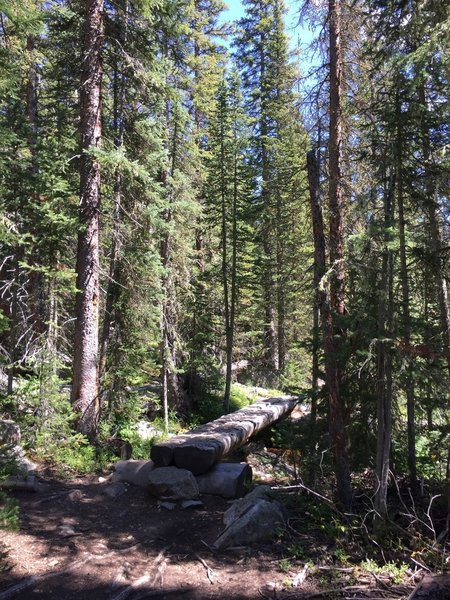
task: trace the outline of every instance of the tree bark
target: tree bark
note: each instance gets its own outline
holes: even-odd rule
[[[151,457],[157,466],[168,466],[174,464],[180,468],[185,468],[196,474],[204,473],[209,470],[216,461],[226,456],[247,442],[250,437],[290,413],[293,409],[297,402],[296,398],[289,396],[282,396],[261,401],[233,413],[225,415],[216,420],[196,428],[190,432],[176,436],[164,442],[152,445]]]
[[[344,334],[342,320],[345,310],[344,284],[345,280],[344,253],[344,202],[342,180],[342,59],[341,36],[341,0],[328,0],[330,81],[329,104],[330,113],[329,134],[329,195],[330,231],[329,251],[331,267],[330,294],[330,314],[325,316],[330,322],[330,330],[325,339],[326,353],[334,353],[331,381],[327,372],[327,385],[329,386],[330,430],[335,454],[338,495],[344,507],[351,504],[351,482],[348,458],[348,440],[345,428],[344,416],[345,412],[341,388],[343,375],[342,341]]]
[[[36,202],[38,198],[38,140],[38,87],[39,81],[35,54],[37,38],[31,34],[27,39],[27,49],[29,64],[26,92],[26,109],[28,125],[28,145],[31,156],[30,174],[31,192]],[[42,257],[31,255],[29,259],[32,265],[36,265],[37,269],[32,269],[27,273],[28,303],[32,328],[32,335],[36,338],[46,335],[48,316],[46,312],[46,293],[43,272],[39,267],[42,262]]]
[[[173,190],[171,180],[175,172],[179,126],[177,113],[173,115],[173,127],[171,123],[171,109],[169,101],[166,101],[166,128],[169,136],[174,136],[167,140],[168,158],[170,162],[162,174],[162,183],[166,190],[166,207],[163,211],[162,218],[168,225],[160,244],[160,254],[163,268],[162,287],[163,296],[161,310],[161,370],[162,388],[161,395],[164,413],[165,426],[167,431],[169,423],[169,406],[183,410],[183,393],[180,387],[176,370],[177,356],[175,341],[176,318],[177,314],[175,302],[175,287],[173,279],[172,252],[172,236],[169,230],[169,224],[172,220]]]
[[[225,412],[229,411],[231,384],[232,342],[232,337],[230,311],[230,299],[228,277],[228,243],[227,220],[226,180],[225,171],[225,134],[226,106],[227,100],[224,92],[220,99],[220,184],[221,206],[221,235],[222,257],[222,279],[224,302],[225,328],[226,348],[226,366],[225,389],[223,405]]]
[[[307,155],[308,176],[314,240],[314,256],[319,284],[318,291],[323,338],[329,407],[329,427],[333,447],[337,485],[337,492],[340,503],[346,508],[350,506],[352,501],[351,479],[348,452],[348,440],[345,428],[336,357],[335,339],[333,328],[333,319],[329,294],[324,280],[326,272],[325,238],[323,218],[319,192],[319,166],[315,151],[310,151]]]
[[[384,207],[384,226],[385,230],[384,237],[384,246],[382,258],[381,275],[378,315],[377,366],[377,450],[376,463],[377,485],[375,497],[375,508],[383,517],[387,516],[387,493],[390,470],[390,457],[392,422],[392,349],[393,294],[392,290],[393,282],[393,256],[389,244],[391,237],[389,230],[392,224],[393,209],[392,190],[393,183],[391,183],[389,189],[385,190]]]
[[[399,230],[400,270],[402,294],[403,330],[403,336],[406,347],[411,345],[411,335],[410,292],[406,250],[405,216],[404,205],[403,182],[403,136],[402,117],[399,97],[397,97],[397,119],[396,178]],[[410,486],[415,490],[417,487],[415,413],[415,396],[414,373],[412,357],[404,356],[407,363],[405,378],[405,388],[407,400],[407,426],[408,448],[408,465]]]
[[[238,164],[237,147],[238,141],[235,136],[234,163],[233,196],[232,205],[232,246],[231,250],[232,254],[231,275],[231,294],[230,317],[230,323],[229,338],[227,346],[227,377],[230,381],[231,387],[231,377],[233,353],[233,349],[235,330],[235,321],[237,298],[237,252],[238,240],[237,221],[238,191]]]
[[[432,257],[433,271],[435,274],[437,284],[443,342],[443,352],[447,362],[447,366],[450,374],[450,309],[448,297],[448,286],[445,273],[445,267],[442,252],[442,244],[438,217],[437,214],[438,208],[436,198],[436,189],[437,185],[431,169],[432,156],[431,151],[430,133],[426,123],[426,116],[427,108],[425,86],[423,84],[419,86],[419,101],[424,115],[421,120],[421,132],[422,150],[424,162],[425,208],[429,226]]]
[[[276,281],[277,303],[277,333],[278,369],[280,376],[284,373],[286,365],[287,346],[286,341],[286,294],[284,276],[284,262],[285,258],[284,243],[285,232],[283,230],[283,210],[281,192],[280,194],[282,184],[277,182],[275,191],[276,197]]]
[[[320,281],[324,274],[323,265],[321,269],[315,259],[313,265],[313,314],[312,337],[312,370],[311,401],[312,443],[315,447],[315,432],[317,416],[317,404],[319,392],[319,376],[320,372],[319,365],[320,335]],[[318,149],[317,154],[307,160],[307,164],[310,190],[310,197],[315,199],[314,203],[321,211],[321,196],[320,179],[321,157],[320,151],[321,145],[321,125],[319,121],[318,134]]]
[[[333,275],[331,279],[330,294],[331,305],[336,314],[342,316],[345,312],[344,284],[345,280],[344,257],[344,203],[342,181],[342,145],[343,141],[342,130],[342,66],[341,43],[341,9],[340,0],[329,0],[329,31],[330,85],[330,99],[329,152],[329,201],[330,223],[330,261]]]
[[[273,267],[273,251],[270,210],[271,212],[270,176],[268,150],[267,146],[269,131],[267,116],[267,97],[269,92],[267,81],[264,33],[261,34],[260,47],[260,88],[261,100],[259,126],[260,130],[261,156],[261,173],[262,179],[261,183],[262,215],[262,233],[263,259],[264,263],[262,275],[262,283],[265,320],[264,325],[264,363],[271,376],[278,370],[277,341],[275,326],[274,294]]]
[[[119,167],[115,169],[113,195],[114,199],[112,240],[110,253],[109,276],[107,287],[102,331],[100,347],[99,378],[101,382],[106,372],[107,357],[108,347],[110,343],[113,328],[119,326],[114,317],[115,304],[119,293],[119,261],[121,246],[122,200],[122,182],[123,178],[121,169]],[[114,71],[113,90],[114,104],[113,108],[114,120],[114,146],[119,149],[123,146],[125,126],[125,119],[124,110],[126,81],[125,68],[125,62],[122,49],[126,47],[128,36],[129,0],[124,0],[123,16],[117,11],[116,17],[118,33],[119,48]]]
[[[81,227],[78,237],[77,260],[77,282],[76,315],[72,390],[71,399],[74,409],[78,416],[78,429],[91,440],[95,440],[100,412],[98,377],[98,327],[99,305],[99,216],[100,194],[100,164],[95,158],[89,155],[89,150],[101,146],[101,101],[103,29],[104,25],[103,0],[86,0],[85,27],[83,49],[83,60],[80,97],[80,122],[81,138],[79,222]]]

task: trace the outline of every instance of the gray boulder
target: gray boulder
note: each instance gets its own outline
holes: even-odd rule
[[[235,545],[244,545],[272,538],[276,530],[285,525],[285,518],[282,505],[268,496],[268,487],[259,486],[244,498],[235,501],[224,515],[224,523],[226,528],[216,541],[214,547],[220,549]]]
[[[199,497],[199,490],[197,482],[193,474],[189,471],[185,469],[180,469],[176,467],[161,467],[155,469],[149,474],[148,483],[148,489],[151,496],[174,500],[193,499]]]
[[[37,469],[37,465],[27,458],[23,449],[20,445],[21,435],[19,426],[11,420],[0,420],[0,465],[11,465],[15,471],[24,476],[28,475]]]
[[[272,501],[269,496],[270,490],[270,486],[258,485],[244,497],[236,500],[224,514],[223,521],[226,527],[227,527],[240,518],[253,507],[258,500]],[[277,503],[280,507],[279,503]]]
[[[207,472],[196,477],[200,493],[218,495],[227,498],[240,498],[245,494],[247,485],[251,483],[252,479],[252,468],[246,463],[217,463],[214,467]]]
[[[112,499],[115,499],[121,496],[127,492],[127,487],[125,483],[121,482],[114,482],[114,483],[107,485],[103,491],[103,494],[107,496]]]
[[[110,479],[114,482],[130,483],[137,486],[147,488],[149,481],[149,474],[156,468],[152,460],[120,460],[114,465],[115,471]]]
[[[21,438],[20,429],[17,424],[10,420],[0,420],[0,452],[5,453],[10,450],[14,447],[19,444]]]

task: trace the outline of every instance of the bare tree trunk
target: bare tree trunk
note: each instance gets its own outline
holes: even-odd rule
[[[232,211],[231,246],[231,271],[229,275],[231,280],[231,284],[229,308],[226,315],[226,320],[228,324],[226,335],[226,382],[224,404],[225,411],[229,413],[229,404],[231,388],[231,382],[233,351],[235,324],[235,318],[237,298],[237,247],[238,241],[237,224],[238,186],[238,166],[237,145],[238,141],[236,137],[234,139],[235,146],[234,153],[233,176],[233,191],[231,213]],[[222,214],[222,226],[226,227],[225,217],[225,213]],[[225,247],[226,240],[226,232],[222,242]],[[222,208],[225,209],[224,203]],[[226,296],[228,299],[228,291]]]
[[[80,102],[81,155],[80,164],[80,196],[79,219],[81,227],[78,238],[77,261],[77,282],[76,315],[72,390],[71,399],[74,409],[78,415],[78,429],[91,440],[95,440],[100,412],[98,377],[98,348],[99,280],[99,216],[100,194],[100,164],[89,153],[89,148],[101,146],[101,101],[103,29],[104,23],[103,0],[86,0],[85,27],[83,50],[83,64],[81,81]]]
[[[409,279],[408,272],[406,250],[405,219],[403,189],[403,136],[402,117],[399,98],[397,98],[397,138],[396,159],[397,167],[396,180],[399,226],[400,266],[402,297],[403,321],[403,335],[406,348],[411,345],[411,325]],[[408,465],[410,485],[413,489],[417,489],[415,418],[415,396],[414,373],[412,357],[406,356],[407,364],[405,379],[405,386],[407,401],[407,423],[408,445]]]
[[[228,370],[230,371],[230,381],[231,379],[231,369],[233,354],[233,350],[235,327],[235,320],[237,300],[237,252],[238,240],[237,221],[238,191],[238,157],[235,149],[234,164],[233,197],[232,206],[232,254],[231,277],[231,295],[230,318],[230,329],[229,352],[227,359]],[[235,143],[237,146],[237,139],[235,139]]]
[[[314,291],[313,304],[312,346],[312,371],[311,375],[312,379],[311,392],[311,416],[313,432],[312,437],[313,446],[315,444],[315,431],[317,415],[317,404],[319,392],[319,376],[320,372],[319,367],[320,333],[320,292],[319,288],[321,280],[324,274],[320,269],[315,259],[313,265],[313,287]],[[320,150],[321,146],[321,124],[319,121],[318,134],[318,149],[317,154],[314,158],[316,164],[310,165],[310,161],[314,162],[311,157],[307,164],[310,184],[310,196],[316,198],[315,202],[320,208],[321,200],[320,178],[321,160]],[[312,168],[311,175],[309,172]]]
[[[284,239],[285,233],[283,230],[283,219],[282,200],[280,192],[280,184],[277,182],[276,191],[276,213],[277,217],[276,224],[276,268],[277,316],[277,338],[278,360],[278,368],[279,374],[283,374],[286,364],[286,356],[287,352],[286,343],[286,291],[284,285],[283,269],[284,259]]]
[[[171,267],[170,262],[170,237],[169,233],[165,233],[160,245],[160,254],[164,271],[162,285],[163,297],[161,311],[161,377],[162,381],[161,398],[163,409],[165,429],[168,433],[169,425],[169,402],[170,372],[173,368],[171,346],[170,348],[169,332],[171,328],[170,300],[169,296],[170,292],[170,279],[171,275],[170,271]],[[166,208],[163,214],[163,219],[168,223],[171,219],[171,212],[169,208]],[[167,182],[167,173],[165,179]]]
[[[184,410],[184,396],[179,384],[176,368],[177,361],[175,339],[176,315],[174,295],[174,286],[172,268],[172,241],[170,233],[166,233],[161,242],[161,256],[164,272],[162,284],[163,292],[163,298],[161,312],[161,351],[162,391],[161,393],[166,429],[168,428],[168,419],[170,407],[180,410]],[[168,224],[172,218],[172,211],[168,207],[163,214],[163,218]]]
[[[342,146],[343,142],[342,127],[342,59],[341,36],[341,0],[329,0],[328,7],[329,32],[330,86],[329,106],[330,110],[329,139],[329,169],[330,255],[332,274],[330,282],[330,304],[331,336],[335,335],[339,331],[341,340],[344,334],[342,320],[345,310],[344,284],[345,280],[344,253],[344,203],[342,181]],[[326,352],[334,352],[332,375],[336,381],[330,381],[327,372],[327,385],[332,387],[329,393],[330,415],[330,431],[335,453],[338,494],[343,505],[349,506],[351,502],[351,482],[348,458],[348,439],[345,428],[344,416],[345,411],[341,388],[343,379],[342,346],[334,337],[332,347],[328,340]]]
[[[424,338],[425,344],[429,349],[431,342],[432,334],[430,330],[430,313],[429,309],[430,293],[432,287],[432,283],[430,280],[430,272],[425,268],[423,285],[424,305],[424,324],[425,322]],[[431,370],[432,362],[431,358],[427,357],[427,366],[426,389],[425,402],[427,417],[427,427],[430,432],[434,429],[433,416],[433,407],[432,380]]]
[[[261,111],[259,124],[261,145],[261,172],[262,178],[261,185],[262,207],[263,213],[262,218],[263,256],[264,264],[262,278],[263,299],[265,320],[264,325],[264,363],[271,376],[278,370],[277,339],[275,325],[273,266],[273,250],[270,211],[270,182],[269,161],[267,145],[269,130],[266,111],[266,100],[268,93],[266,66],[266,58],[264,52],[264,33],[260,43],[260,75]]]
[[[334,454],[338,497],[341,504],[346,508],[351,505],[352,499],[351,480],[348,453],[348,442],[344,422],[338,372],[332,314],[329,296],[324,278],[326,272],[325,241],[323,218],[319,192],[319,167],[315,151],[310,151],[307,156],[308,174],[314,238],[314,261],[316,265],[319,284],[318,290],[325,359],[325,365],[329,403],[329,425]]]
[[[13,392],[16,369],[19,358],[19,350],[18,346],[19,332],[19,291],[21,287],[21,271],[18,264],[20,259],[23,255],[23,251],[20,247],[16,247],[16,252],[13,259],[14,279],[12,283],[11,306],[10,313],[11,325],[9,333],[9,362],[7,374],[7,395],[12,396]]]
[[[330,88],[329,165],[329,201],[330,223],[330,261],[333,272],[330,289],[330,297],[332,309],[339,316],[344,315],[345,309],[344,285],[345,281],[344,254],[344,203],[342,181],[342,146],[343,142],[342,127],[342,67],[341,44],[341,11],[340,0],[329,0]]]
[[[160,253],[163,269],[162,288],[163,296],[161,310],[161,346],[162,390],[161,394],[165,418],[166,429],[168,425],[168,416],[169,406],[179,409],[184,409],[184,396],[179,384],[176,369],[177,358],[175,341],[176,325],[175,287],[173,279],[172,256],[172,237],[168,226],[160,245]],[[162,174],[162,182],[167,194],[167,205],[163,212],[162,218],[168,225],[173,217],[172,213],[173,191],[170,180],[174,175],[176,163],[179,121],[176,113],[173,117],[173,131],[171,127],[171,112],[169,100],[166,104],[166,126],[168,138],[167,143],[168,154],[170,163]],[[173,137],[170,139],[171,131]]]
[[[222,257],[222,280],[224,300],[225,327],[226,347],[226,366],[225,389],[223,405],[225,412],[229,411],[231,384],[232,344],[232,333],[231,329],[229,288],[228,277],[228,243],[227,220],[227,214],[225,162],[225,138],[224,123],[226,107],[226,99],[221,97],[220,144],[220,184],[221,206],[221,235]]]
[[[378,315],[377,368],[377,450],[376,463],[377,485],[375,497],[375,508],[383,517],[387,515],[387,493],[390,470],[390,457],[392,422],[392,350],[393,294],[392,290],[393,284],[393,255],[389,245],[391,238],[390,230],[393,220],[393,178],[390,179],[389,189],[385,190],[384,203],[384,246],[382,258],[381,275]]]

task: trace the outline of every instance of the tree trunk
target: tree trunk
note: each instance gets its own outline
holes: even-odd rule
[[[103,21],[103,0],[86,0],[85,27],[83,50],[83,61],[80,91],[80,120],[81,138],[79,222],[81,227],[78,237],[77,260],[77,282],[76,315],[73,370],[73,379],[71,399],[75,411],[78,415],[78,429],[91,440],[95,440],[100,410],[98,379],[98,324],[99,302],[99,216],[100,194],[100,166],[97,160],[88,154],[90,148],[101,146],[101,101]]]
[[[232,343],[232,337],[230,313],[230,305],[228,275],[228,246],[227,223],[227,213],[225,169],[225,133],[224,128],[226,116],[226,98],[224,95],[220,100],[221,115],[220,124],[220,183],[221,205],[221,235],[222,257],[222,279],[224,302],[225,326],[226,348],[226,366],[225,389],[223,405],[225,412],[229,412],[229,408],[231,385]]]
[[[105,308],[100,346],[99,377],[101,382],[106,372],[107,354],[113,328],[118,326],[114,318],[115,305],[120,287],[118,282],[119,276],[119,259],[121,248],[122,195],[122,172],[120,168],[115,169],[113,198],[114,197],[113,227],[109,271],[109,276],[106,293]],[[117,10],[116,17],[120,46],[117,51],[121,54],[116,59],[114,72],[113,91],[114,105],[113,109],[114,119],[114,146],[119,149],[123,146],[125,125],[124,108],[126,80],[125,71],[126,67],[122,48],[126,48],[128,36],[129,0],[125,0],[123,10],[123,16]]]
[[[224,407],[227,413],[229,410],[229,396],[231,388],[231,380],[232,366],[236,308],[237,298],[237,246],[238,242],[237,225],[238,184],[238,166],[237,145],[238,141],[235,136],[234,141],[235,145],[234,152],[233,179],[232,214],[231,247],[231,271],[230,275],[231,279],[231,294],[229,314],[229,329],[227,333],[226,382],[226,387],[225,398],[228,398],[227,403]]]
[[[342,320],[345,310],[344,284],[345,280],[344,257],[344,204],[342,182],[342,146],[343,142],[342,127],[342,59],[341,36],[341,0],[329,0],[328,7],[329,33],[330,87],[329,105],[330,113],[329,136],[329,194],[330,232],[329,251],[332,273],[330,284],[329,314],[325,317],[330,321],[329,332],[325,338],[326,353],[334,353],[333,364],[331,371],[332,381],[327,372],[327,383],[329,387],[330,421],[330,430],[335,453],[338,493],[340,500],[346,507],[351,504],[351,482],[347,450],[348,442],[344,420],[344,400],[341,392],[343,373],[342,345],[336,336],[337,332],[341,341],[344,334]]]
[[[281,193],[280,194],[281,185],[277,182],[275,193],[276,193],[276,281],[277,303],[277,338],[278,360],[278,369],[280,376],[284,373],[286,365],[286,356],[287,352],[286,343],[286,294],[283,269],[284,265],[284,241],[285,233],[283,230],[283,211]]]
[[[326,270],[325,253],[325,237],[322,211],[319,193],[319,169],[317,157],[314,151],[309,151],[307,157],[308,173],[314,240],[314,261],[316,265],[319,284],[318,290],[320,305],[320,313],[322,328],[325,359],[325,366],[329,404],[329,428],[333,446],[337,485],[337,492],[340,503],[346,508],[351,505],[352,499],[351,480],[348,453],[348,441],[345,429],[336,357],[335,339],[333,329],[333,320],[329,296],[324,279]]]
[[[330,261],[333,274],[331,279],[330,294],[331,308],[340,316],[345,313],[344,282],[345,275],[344,262],[344,204],[342,182],[342,100],[341,96],[342,76],[341,33],[341,11],[340,0],[329,0],[330,90],[329,159],[329,201],[330,223]]]
[[[419,103],[421,104],[423,115],[421,122],[422,152],[423,153],[425,186],[425,209],[428,219],[432,256],[433,271],[435,274],[438,290],[438,294],[443,342],[443,352],[446,359],[449,372],[450,374],[450,309],[448,297],[448,287],[445,272],[445,266],[443,258],[441,237],[438,216],[437,217],[438,208],[436,197],[436,191],[437,185],[431,170],[431,162],[432,158],[431,153],[430,133],[427,126],[425,117],[427,110],[426,95],[424,85],[419,85]]]
[[[18,345],[19,335],[19,290],[22,286],[21,281],[21,271],[19,267],[19,261],[23,256],[23,251],[20,247],[16,247],[15,257],[13,258],[13,262],[14,278],[12,285],[11,304],[10,314],[11,324],[9,334],[9,362],[7,374],[7,395],[12,397],[14,389],[14,382],[17,364],[19,361],[19,349]]]
[[[267,145],[269,130],[267,119],[267,97],[269,92],[267,82],[266,64],[264,35],[261,33],[260,52],[260,91],[261,95],[260,118],[259,124],[260,130],[261,154],[261,173],[262,179],[261,183],[262,215],[262,236],[263,256],[262,283],[264,310],[265,319],[263,336],[264,348],[264,363],[271,377],[278,369],[277,343],[275,325],[273,265],[272,220],[270,215],[271,207],[270,180],[269,159]]]
[[[235,138],[234,172],[233,187],[232,216],[232,254],[231,277],[231,295],[230,318],[230,328],[229,351],[227,358],[227,367],[229,363],[229,377],[231,381],[232,362],[235,327],[235,320],[237,300],[237,248],[238,244],[237,221],[238,189],[238,159],[236,151],[238,141]]]
[[[225,457],[244,444],[254,435],[291,412],[298,400],[291,396],[281,396],[260,401],[240,410],[223,416],[218,419],[196,428],[190,432],[176,436],[166,441],[152,445],[151,456],[157,467],[168,466],[174,464],[178,467],[190,470],[195,474],[203,473],[209,470],[217,460]]]
[[[168,428],[169,406],[183,411],[184,397],[179,385],[176,369],[177,358],[175,340],[176,314],[175,295],[176,291],[173,280],[172,253],[172,237],[168,226],[160,245],[160,253],[163,269],[162,287],[163,297],[161,309],[161,354],[162,390],[161,395],[166,429]],[[171,111],[169,101],[166,101],[166,127],[169,137],[171,131],[174,138],[167,140],[168,156],[170,163],[162,174],[162,182],[167,194],[166,200],[167,205],[162,214],[162,218],[168,225],[172,220],[172,213],[173,191],[170,179],[174,176],[177,153],[178,124],[178,116],[174,114],[173,132],[171,126]]]
[[[38,190],[37,186],[38,168],[37,156],[38,148],[38,75],[35,54],[36,40],[35,36],[30,35],[27,39],[27,51],[30,63],[29,66],[26,90],[26,109],[28,125],[28,145],[31,156],[30,176],[31,184],[31,193],[36,201],[38,198]],[[46,334],[46,304],[43,273],[39,266],[42,257],[30,256],[30,262],[39,268],[30,270],[27,274],[28,280],[28,303],[31,323],[34,339]]]
[[[400,99],[397,97],[397,119],[396,180],[398,209],[399,231],[400,268],[402,295],[403,323],[403,336],[406,347],[411,345],[411,325],[409,281],[406,252],[405,217],[404,208],[403,185],[403,132]],[[407,400],[407,424],[408,446],[408,465],[410,486],[415,490],[417,487],[415,428],[415,395],[413,358],[405,355],[407,363],[405,375],[405,388]]]
[[[378,316],[377,365],[377,450],[376,463],[377,485],[375,497],[375,508],[384,518],[387,514],[387,493],[390,470],[390,457],[392,422],[392,352],[393,296],[393,257],[392,250],[388,247],[391,240],[390,228],[393,221],[393,180],[389,185],[389,189],[385,190],[384,205],[384,245],[382,261]]]
[[[312,370],[311,375],[312,379],[311,392],[311,406],[312,436],[312,445],[315,446],[315,433],[317,414],[317,403],[319,391],[319,376],[320,372],[319,365],[320,335],[320,283],[324,273],[319,267],[318,263],[314,259],[313,266],[313,314],[312,337]],[[310,188],[310,197],[316,198],[314,202],[321,211],[321,198],[320,179],[321,157],[320,153],[321,143],[321,125],[319,121],[318,134],[318,148],[317,155],[307,160],[308,175]]]
[[[426,347],[430,348],[433,335],[431,329],[430,312],[429,308],[430,296],[430,292],[432,289],[432,284],[429,271],[425,268],[423,286],[424,308],[424,321],[425,325],[424,336],[424,340]],[[425,399],[425,403],[427,418],[427,427],[430,432],[434,429],[433,416],[434,403],[433,402],[432,379],[431,370],[432,372],[432,359],[428,357],[426,358],[427,368]]]

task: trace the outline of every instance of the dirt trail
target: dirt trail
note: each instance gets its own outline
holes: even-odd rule
[[[242,599],[259,598],[277,582],[280,587],[285,576],[276,567],[282,555],[282,548],[276,541],[263,546],[215,552],[210,547],[222,529],[222,515],[229,505],[225,499],[209,496],[201,497],[205,505],[199,509],[177,509],[170,511],[159,508],[156,501],[148,496],[144,490],[130,486],[126,494],[114,500],[104,494],[105,485],[90,477],[67,482],[46,481],[44,492],[33,494],[24,492],[15,494],[20,504],[20,532],[3,532],[2,538],[10,549],[9,555],[13,568],[0,583],[0,600],[18,599],[75,600],[135,600],[145,598],[196,600],[218,598]],[[15,585],[24,587],[12,590]]]

